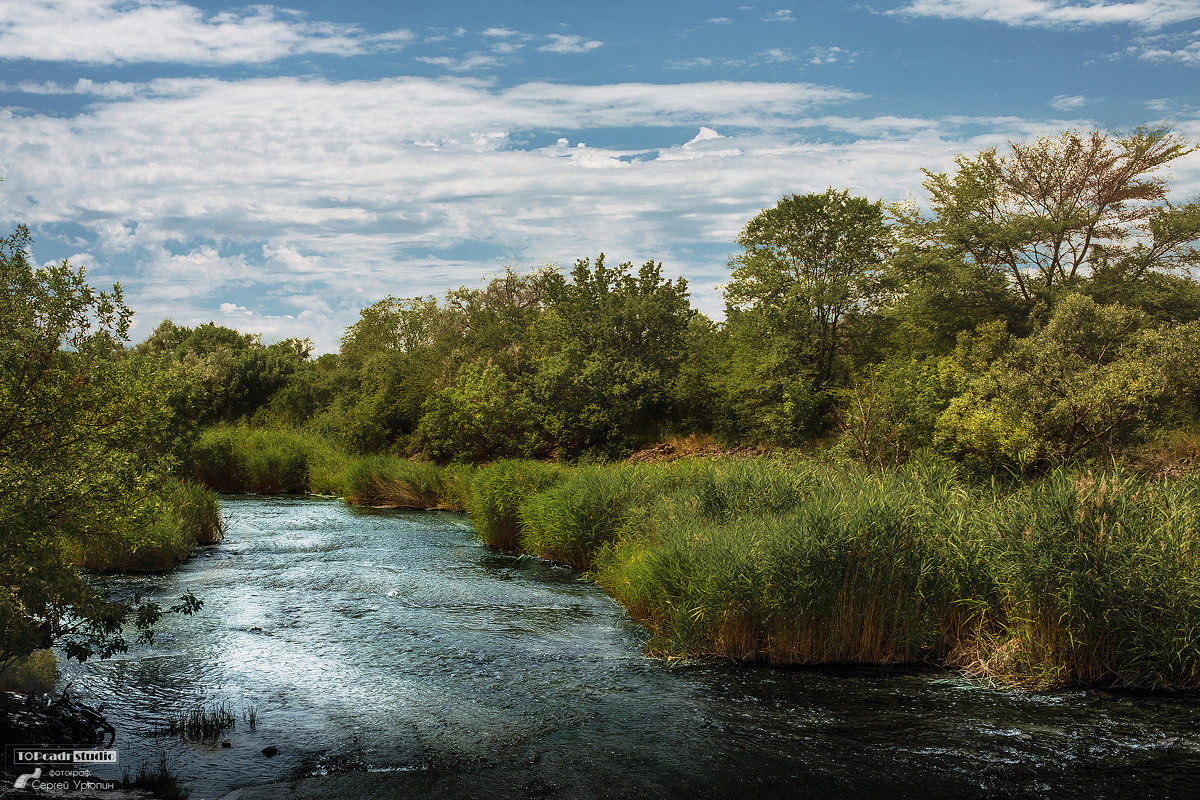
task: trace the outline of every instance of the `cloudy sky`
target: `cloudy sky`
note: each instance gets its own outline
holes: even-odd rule
[[[139,340],[165,316],[187,325],[212,320],[274,339],[305,335],[327,352],[362,307],[384,296],[438,295],[514,266],[561,265],[604,251],[612,261],[662,261],[667,274],[688,276],[697,306],[718,317],[733,237],[750,216],[785,195],[836,187],[888,201],[921,194],[922,169],[947,170],[954,155],[1068,127],[1119,130],[1165,121],[1200,141],[1200,0],[890,0],[752,5],[717,2],[412,2],[296,0],[269,6],[210,0],[3,0],[0,11],[0,229],[26,221],[35,235],[35,259],[84,265],[93,283],[125,285]],[[1175,200],[1200,194],[1200,154],[1172,169]]]

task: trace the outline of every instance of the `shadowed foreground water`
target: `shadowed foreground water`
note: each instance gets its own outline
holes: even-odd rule
[[[229,800],[268,797],[540,797],[584,798],[805,797],[1197,797],[1200,793],[1200,702],[1196,695],[1029,694],[988,689],[945,673],[878,670],[780,670],[707,664],[675,665],[642,656],[644,632],[602,593],[572,571],[535,559],[498,555],[476,543],[466,518],[451,514],[363,511],[333,501],[226,496],[229,536],[168,577],[115,579],[114,596],[151,595],[168,601],[189,590],[206,602],[199,616],[165,620],[152,647],[139,646],[109,661],[63,665],[61,678],[83,700],[107,704],[123,766],[157,761],[162,751],[199,800],[233,792]],[[192,743],[154,733],[162,719],[198,704],[224,701],[239,716],[237,727],[222,737],[233,745]],[[240,715],[251,706],[258,710],[254,732]],[[260,752],[270,744],[280,751],[272,758]]]

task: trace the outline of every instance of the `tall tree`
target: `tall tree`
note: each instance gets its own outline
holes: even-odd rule
[[[958,156],[954,173],[926,173],[925,188],[930,194],[934,218],[925,220],[912,205],[897,214],[906,240],[927,242],[948,256],[968,261],[984,272],[1002,273],[1025,302],[1049,295],[1061,285],[1070,285],[1097,263],[1132,260],[1129,266],[1138,273],[1197,260],[1193,245],[1200,233],[1200,209],[1194,204],[1176,207],[1166,203],[1167,182],[1158,171],[1196,148],[1162,126],[1111,137],[1098,132],[1065,131],[1059,135],[1010,144],[1006,156],[990,148],[971,158]]]
[[[748,311],[763,319],[772,334],[789,340],[820,386],[831,380],[835,359],[844,343],[847,323],[873,307],[882,290],[881,273],[893,241],[885,223],[882,204],[830,188],[825,193],[786,196],[773,207],[762,211],[747,223],[736,240],[743,249],[731,262],[732,276],[724,291],[730,311]]]

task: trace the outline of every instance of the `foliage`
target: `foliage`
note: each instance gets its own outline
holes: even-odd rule
[[[938,439],[951,453],[981,457],[995,466],[1001,457],[1018,462],[1066,463],[1086,453],[1105,453],[1118,443],[1132,441],[1139,428],[1148,422],[1167,388],[1162,371],[1136,347],[1141,318],[1137,312],[1117,306],[1099,306],[1089,298],[1073,294],[1060,301],[1046,326],[1031,336],[1011,343],[948,409],[938,423]]]
[[[885,224],[882,204],[831,189],[821,194],[787,195],[772,208],[762,211],[747,223],[736,240],[744,250],[731,261],[732,276],[724,291],[729,307],[750,311],[764,319],[771,335],[786,339],[819,387],[833,377],[835,357],[844,349],[847,327],[852,328],[856,319],[872,309],[882,293],[881,271],[891,249],[891,236]]]
[[[52,649],[40,649],[4,664],[0,664],[0,691],[34,695],[48,694],[53,691],[57,675],[57,660]]]
[[[524,500],[547,489],[563,478],[563,470],[553,465],[531,461],[501,460],[478,470],[472,477],[468,506],[477,533],[485,544],[504,550],[516,550],[519,546],[524,525],[520,515],[520,506]]]
[[[156,606],[144,606],[135,615],[127,605],[109,602],[79,575],[68,554],[89,542],[149,530],[157,513],[155,495],[169,469],[171,411],[165,405],[167,375],[148,369],[145,361],[123,358],[120,345],[126,334],[131,314],[124,304],[119,286],[102,293],[88,285],[83,271],[66,263],[37,269],[30,263],[28,231],[23,227],[0,239],[0,588],[0,664],[59,642],[69,657],[104,656],[126,648],[121,624],[129,619],[144,633],[162,613]],[[192,597],[175,608],[189,611],[196,606]]]
[[[439,506],[444,488],[442,470],[437,465],[411,461],[393,456],[367,456],[355,460],[347,469],[345,479],[345,497],[347,501],[357,505],[415,508],[423,509]]]
[[[543,448],[534,423],[536,411],[527,394],[505,376],[501,369],[490,361],[469,363],[460,368],[453,385],[437,391],[425,403],[425,410],[416,432],[419,448],[428,455],[441,462],[460,461],[475,463],[501,457],[530,457]]]
[[[293,430],[220,426],[206,429],[193,447],[191,458],[191,472],[195,479],[217,491],[250,491],[262,493],[305,493],[311,490],[320,493],[341,493],[340,475],[346,460],[327,439],[312,434]]]
[[[1165,203],[1166,182],[1154,172],[1192,151],[1193,147],[1166,128],[1141,129],[1111,138],[1098,132],[1065,131],[1058,136],[1011,144],[1007,155],[999,156],[994,148],[972,157],[958,156],[954,174],[926,172],[925,187],[932,199],[934,218],[926,221],[911,206],[900,220],[906,239],[931,241],[950,258],[966,260],[985,273],[1003,273],[1025,301],[1047,296],[1060,285],[1070,288],[1088,267],[1109,262],[1125,262],[1135,274],[1196,262],[1196,251],[1190,247],[1200,233],[1200,209],[1194,204],[1176,207]]]

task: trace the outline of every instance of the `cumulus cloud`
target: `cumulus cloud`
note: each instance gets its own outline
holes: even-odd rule
[[[6,0],[0,7],[0,58],[111,64],[146,62],[180,62],[217,65],[267,62],[290,56],[310,54],[349,55],[401,47],[414,38],[409,31],[397,30],[382,34],[367,34],[359,26],[310,20],[300,13],[266,5],[255,5],[243,9],[210,14],[197,7],[172,0]]]
[[[781,9],[772,12],[762,19],[765,22],[796,22],[793,10],[787,9]]]
[[[1184,34],[1150,36],[1139,39],[1130,51],[1141,59],[1157,62],[1172,61],[1188,66],[1200,66],[1200,30]]]
[[[1110,24],[1127,24],[1150,29],[1200,18],[1200,5],[1193,0],[1130,0],[1126,2],[1113,2],[1106,0],[1023,0],[1017,2],[996,2],[992,0],[914,0],[892,12],[909,16],[988,21],[1014,26],[1057,28],[1062,27],[1079,27]]]

